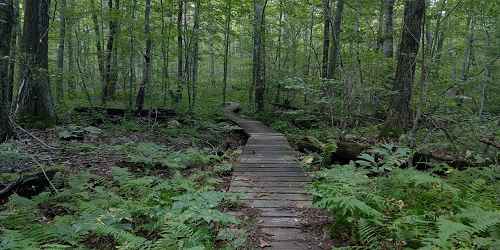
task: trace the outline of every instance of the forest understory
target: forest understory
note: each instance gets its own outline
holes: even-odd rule
[[[480,0],[73,0],[0,0],[0,250],[51,249],[284,249],[500,249],[500,7],[498,1]],[[272,247],[279,233],[262,230],[262,211],[246,204],[250,199],[230,189],[239,172],[252,175],[252,171],[269,178],[245,187],[256,199],[270,197],[258,203],[294,211],[285,221],[292,230],[280,231],[287,247]],[[240,111],[228,116],[228,107]],[[303,243],[300,247],[289,245],[291,241]],[[247,169],[241,167],[246,152]],[[258,144],[245,144],[254,137]]]

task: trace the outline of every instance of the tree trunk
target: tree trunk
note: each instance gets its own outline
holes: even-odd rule
[[[60,17],[59,36],[59,42],[57,54],[57,65],[58,71],[56,87],[56,98],[58,103],[62,103],[64,100],[64,53],[65,47],[66,25],[66,0],[60,0],[59,19]]]
[[[169,22],[168,28],[165,19],[166,12],[163,0],[160,1],[162,15],[161,20],[161,33],[162,37],[161,42],[162,64],[162,76],[163,100],[163,105],[167,105],[167,94],[170,89],[169,68],[170,41],[171,29],[172,10],[168,10]],[[165,34],[165,29],[168,29],[166,36]]]
[[[393,96],[385,127],[393,131],[398,134],[411,126],[411,109],[412,87],[415,77],[415,71],[416,61],[421,35],[421,27],[423,18],[425,11],[425,0],[405,0],[404,20],[401,40],[399,48],[398,59],[395,78],[393,85],[393,91],[397,92]]]
[[[21,121],[31,127],[45,128],[55,125],[55,115],[49,80],[48,69],[48,42],[49,20],[49,12],[50,0],[25,0],[24,7],[23,47],[24,52],[22,82],[20,94],[18,101],[18,116]]]
[[[379,2],[378,14],[377,23],[378,24],[377,26],[376,43],[376,47],[377,51],[383,51],[383,38],[384,18],[384,12],[385,0],[378,0]]]
[[[277,67],[277,75],[278,81],[276,85],[276,90],[275,103],[278,104],[280,103],[281,95],[281,83],[280,83],[282,76],[282,69],[281,52],[283,32],[283,20],[284,12],[283,1],[281,0],[279,2],[279,10],[280,10],[278,27],[279,29],[278,39],[278,43],[276,47],[276,58],[274,63]]]
[[[9,101],[13,104],[14,81],[15,83],[16,68],[20,66],[17,59],[17,53],[19,41],[20,33],[19,8],[20,10],[19,0],[11,0],[13,5],[13,25],[11,34],[10,56],[9,73],[8,78],[8,82],[10,82],[9,97]]]
[[[475,18],[473,14],[469,14],[467,21],[468,27],[468,34],[465,42],[466,46],[464,54],[464,59],[462,67],[461,78],[462,81],[467,81],[469,76],[469,72],[471,63],[471,59],[473,54],[474,36],[475,22]]]
[[[178,48],[177,55],[178,59],[177,72],[177,89],[175,99],[176,106],[179,106],[181,100],[182,94],[182,88],[184,81],[184,57],[183,53],[184,49],[183,42],[183,26],[182,22],[183,18],[183,0],[178,0],[177,26],[177,40]]]
[[[225,2],[227,3],[226,9],[226,13],[225,34],[225,40],[224,57],[223,88],[223,97],[222,104],[226,103],[227,86],[228,70],[229,51],[230,41],[230,35],[231,13],[231,1],[229,0]]]
[[[394,6],[395,0],[384,0],[384,15],[383,44],[383,48],[384,56],[388,58],[392,58],[393,56],[393,22]]]
[[[75,73],[74,69],[75,69],[74,47],[74,36],[72,31],[74,27],[74,25],[73,21],[69,21],[67,29],[68,29],[67,35],[68,37],[67,44],[68,50],[67,48],[68,64],[68,70],[69,75],[67,80],[68,92],[70,96],[74,96],[75,90],[76,92],[75,79]]]
[[[338,65],[340,54],[341,40],[341,36],[340,38],[341,32],[342,18],[344,6],[344,0],[337,0],[336,4],[335,17],[333,24],[332,30],[332,34],[333,42],[330,52],[327,76],[328,79],[332,79],[336,78],[336,73]]]
[[[11,105],[10,94],[12,82],[9,80],[8,71],[10,59],[11,34],[14,22],[14,11],[11,0],[0,0],[0,36],[3,37],[0,41],[0,143],[4,142],[12,136],[12,129],[9,116],[10,116],[10,107]]]
[[[136,18],[137,0],[133,0],[131,13],[132,21],[134,21],[129,24],[129,50],[130,48],[129,55],[129,70],[128,89],[129,87],[128,94],[129,97],[128,104],[129,109],[132,109],[133,103],[133,99],[134,87],[136,79],[135,66],[135,44],[134,25],[135,21],[136,23]]]
[[[102,96],[102,100],[103,106],[109,100],[113,97],[114,88],[116,84],[115,73],[114,71],[116,70],[113,66],[113,58],[114,48],[116,36],[118,32],[118,24],[116,19],[115,12],[119,12],[120,0],[115,0],[115,7],[113,7],[113,0],[108,0],[108,11],[110,20],[109,23],[109,34],[106,46],[106,53],[105,72],[104,77],[105,75],[105,83]]]
[[[140,86],[137,97],[136,102],[136,107],[138,112],[142,111],[144,107],[145,93],[145,88],[150,84],[151,70],[151,60],[152,40],[150,32],[150,27],[151,5],[151,0],[146,0],[145,17],[145,24],[144,31],[146,38],[146,46],[144,56],[144,64],[143,79]]]
[[[191,89],[192,99],[191,103],[190,112],[194,110],[196,104],[197,88],[198,71],[199,59],[199,47],[200,27],[199,29],[200,23],[200,0],[196,0],[195,3],[194,24],[193,29],[193,39],[192,44],[193,42],[192,54],[191,59],[192,57],[192,70],[191,83],[192,91]]]
[[[265,9],[267,4],[267,0],[254,0],[254,9],[255,13],[254,20],[254,37],[253,60],[253,68],[254,74],[253,78],[255,89],[255,101],[256,111],[260,112],[264,111],[265,104],[264,99],[266,86],[265,77],[265,43],[264,39],[265,29]]]
[[[92,19],[96,42],[96,51],[97,55],[98,63],[99,74],[102,86],[105,86],[105,82],[104,63],[103,50],[101,40],[101,29],[99,23],[97,12],[95,8],[95,2],[94,0],[90,0],[90,4],[92,5]]]
[[[329,58],[330,42],[331,20],[331,5],[330,0],[322,0],[323,2],[323,17],[324,21],[323,32],[323,47],[322,68],[321,75],[322,79],[327,77]]]

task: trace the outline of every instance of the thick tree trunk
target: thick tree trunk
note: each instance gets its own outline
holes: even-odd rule
[[[197,90],[198,71],[199,59],[199,48],[200,26],[200,0],[196,0],[195,3],[194,24],[193,29],[193,38],[192,44],[193,42],[192,55],[191,57],[192,59],[191,85],[192,91],[191,89],[192,99],[191,103],[190,112],[194,110],[196,104]]]
[[[8,71],[10,60],[10,48],[11,44],[10,40],[14,21],[14,16],[12,2],[9,0],[0,0],[0,36],[3,37],[0,41],[0,144],[12,136],[12,128],[10,122],[10,107],[11,105],[10,94],[12,82],[9,80]]]
[[[133,22],[130,23],[128,32],[129,34],[129,66],[128,93],[129,97],[128,104],[129,109],[132,109],[133,103],[133,99],[134,87],[136,79],[135,66],[135,37],[133,27],[134,29],[134,24],[136,20],[136,16],[137,0],[133,0],[132,5],[131,15]]]
[[[109,33],[107,42],[106,47],[106,53],[105,71],[104,75],[105,79],[105,84],[103,89],[102,100],[103,105],[109,100],[113,97],[114,88],[116,84],[115,73],[114,71],[116,70],[113,66],[113,58],[114,48],[116,36],[118,32],[118,24],[116,19],[115,12],[119,12],[120,0],[114,0],[116,5],[113,5],[113,0],[108,0],[108,9],[110,21],[109,22]]]
[[[181,100],[182,94],[182,88],[184,81],[184,56],[183,51],[184,53],[183,38],[183,12],[184,4],[183,0],[178,0],[177,26],[177,42],[178,48],[177,55],[178,59],[177,68],[177,87],[175,99],[176,106],[179,106]]]
[[[139,89],[136,101],[136,107],[138,112],[142,111],[144,107],[145,93],[146,86],[150,85],[151,69],[151,60],[152,40],[150,32],[150,27],[151,5],[151,0],[146,0],[145,17],[145,24],[144,31],[146,38],[146,46],[144,56],[144,64],[143,79],[139,88]]]
[[[96,45],[96,49],[98,64],[99,74],[101,82],[101,84],[104,88],[105,84],[104,61],[104,57],[102,45],[101,40],[101,30],[98,18],[98,13],[96,9],[95,8],[95,2],[94,0],[90,0],[90,4],[92,5],[92,19],[95,36]]]
[[[383,48],[384,56],[388,58],[392,58],[393,56],[393,32],[394,34],[393,27],[393,22],[394,6],[395,0],[384,0],[384,19],[383,40]]]
[[[393,85],[393,89],[396,93],[392,99],[389,114],[386,123],[386,127],[398,134],[403,130],[411,127],[411,108],[412,88],[415,77],[415,71],[416,61],[421,35],[421,27],[423,18],[425,11],[425,0],[405,0],[404,20],[401,40],[399,48],[398,59],[395,78]]]
[[[342,20],[344,5],[344,0],[337,0],[336,5],[335,16],[332,29],[332,33],[333,43],[330,52],[327,76],[328,79],[332,79],[336,78],[336,73],[338,65],[340,55],[341,39],[341,32]]]
[[[65,48],[66,26],[66,0],[60,0],[59,19],[60,17],[59,36],[59,42],[57,56],[57,62],[58,74],[56,84],[56,98],[58,103],[62,103],[64,99],[64,54]]]
[[[254,20],[254,37],[253,60],[253,68],[254,74],[253,78],[255,89],[255,101],[256,111],[260,112],[264,111],[265,104],[264,99],[266,87],[265,76],[265,43],[264,39],[265,29],[265,9],[267,4],[267,0],[254,0],[254,9],[255,13]]]
[[[326,78],[327,76],[329,60],[330,41],[331,25],[332,21],[331,20],[332,11],[331,10],[331,4],[330,0],[322,0],[323,2],[323,17],[324,21],[323,30],[323,45],[322,66],[321,77]]]
[[[17,59],[17,53],[19,41],[20,33],[19,8],[20,10],[19,0],[11,0],[13,5],[13,25],[11,35],[10,56],[9,73],[8,78],[8,82],[10,82],[9,99],[10,102],[13,103],[13,97],[15,77],[17,71],[15,69],[19,67],[19,63]]]
[[[160,1],[162,15],[161,20],[161,33],[162,37],[161,42],[162,64],[162,79],[161,79],[163,91],[162,90],[163,100],[163,105],[167,105],[167,101],[168,91],[170,90],[169,67],[170,50],[171,28],[172,10],[168,10],[169,24],[167,28],[165,19],[166,13],[164,4],[163,0]]]
[[[230,36],[231,12],[232,8],[231,7],[231,1],[229,0],[230,1],[226,1],[226,13],[225,34],[224,43],[225,41],[224,53],[224,57],[223,88],[223,97],[222,104],[226,103],[227,88],[228,70],[229,53],[230,41]]]
[[[49,20],[49,12],[50,0],[25,0],[24,7],[23,49],[24,54],[23,65],[22,84],[20,94],[18,101],[18,116],[21,121],[27,125],[34,127],[44,128],[53,126],[55,123],[55,116],[49,81],[48,68],[48,42]]]

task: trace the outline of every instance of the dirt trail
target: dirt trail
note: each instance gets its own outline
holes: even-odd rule
[[[242,127],[249,136],[247,143],[243,149],[239,166],[235,168],[229,192],[243,193],[244,197],[243,202],[249,207],[254,209],[257,215],[256,222],[257,236],[255,248],[268,249],[284,249],[289,250],[302,249],[331,249],[326,238],[315,224],[322,220],[317,212],[311,212],[312,200],[305,188],[311,180],[297,163],[295,153],[283,134],[277,133],[260,122],[242,118],[233,112],[238,110],[237,104],[229,104],[225,109],[226,116]]]

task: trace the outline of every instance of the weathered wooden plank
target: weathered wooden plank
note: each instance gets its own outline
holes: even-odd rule
[[[236,172],[232,175],[237,176],[246,176],[265,177],[302,177],[306,175],[302,172],[268,172],[258,171],[260,172],[255,171],[255,172],[246,171],[244,172]]]
[[[229,190],[230,192],[247,193],[263,193],[261,192],[268,193],[273,193],[292,194],[307,194],[307,192],[302,188],[279,187],[233,187],[231,186]]]
[[[259,227],[276,228],[300,228],[303,226],[300,219],[297,217],[260,217],[258,218],[257,219],[257,224]]]
[[[244,181],[260,181],[267,182],[265,181],[285,182],[309,182],[313,179],[307,176],[293,177],[278,177],[262,176],[258,177],[254,176],[233,176],[233,181],[237,180]]]
[[[279,199],[281,200],[241,200],[242,202],[250,207],[255,208],[308,208],[312,207],[312,201],[295,201],[285,200]]]
[[[307,244],[306,242],[298,240],[294,240],[296,241],[276,241],[270,242],[270,246],[265,248],[260,248],[265,250],[269,249],[278,250],[321,250],[322,248],[318,246],[312,246]]]
[[[256,187],[297,187],[304,188],[308,186],[310,184],[307,182],[270,182],[250,181],[233,181],[230,186],[235,186]]]
[[[265,227],[261,229],[264,234],[269,237],[271,241],[304,241],[307,239],[306,238],[303,231],[299,229],[293,228],[273,228],[275,227],[269,228]]]
[[[259,217],[297,217],[301,216],[297,209],[291,208],[259,208]],[[230,211],[228,213],[234,216],[239,216],[248,215],[241,211]]]
[[[303,169],[302,169],[298,167],[236,167],[232,170],[235,172],[250,172],[254,171],[263,172],[297,172],[304,173]]]
[[[240,167],[279,167],[296,167],[301,168],[298,163],[294,162],[292,163],[241,163],[237,165]]]
[[[312,199],[313,198],[309,195],[305,194],[296,194],[266,193],[234,193],[237,194],[243,199],[265,200],[281,200],[300,201],[311,201]]]
[[[296,157],[283,155],[284,156],[273,156],[271,155],[259,157],[245,155],[240,157],[240,162],[243,163],[281,163],[285,164],[290,163],[296,163],[295,158]]]

